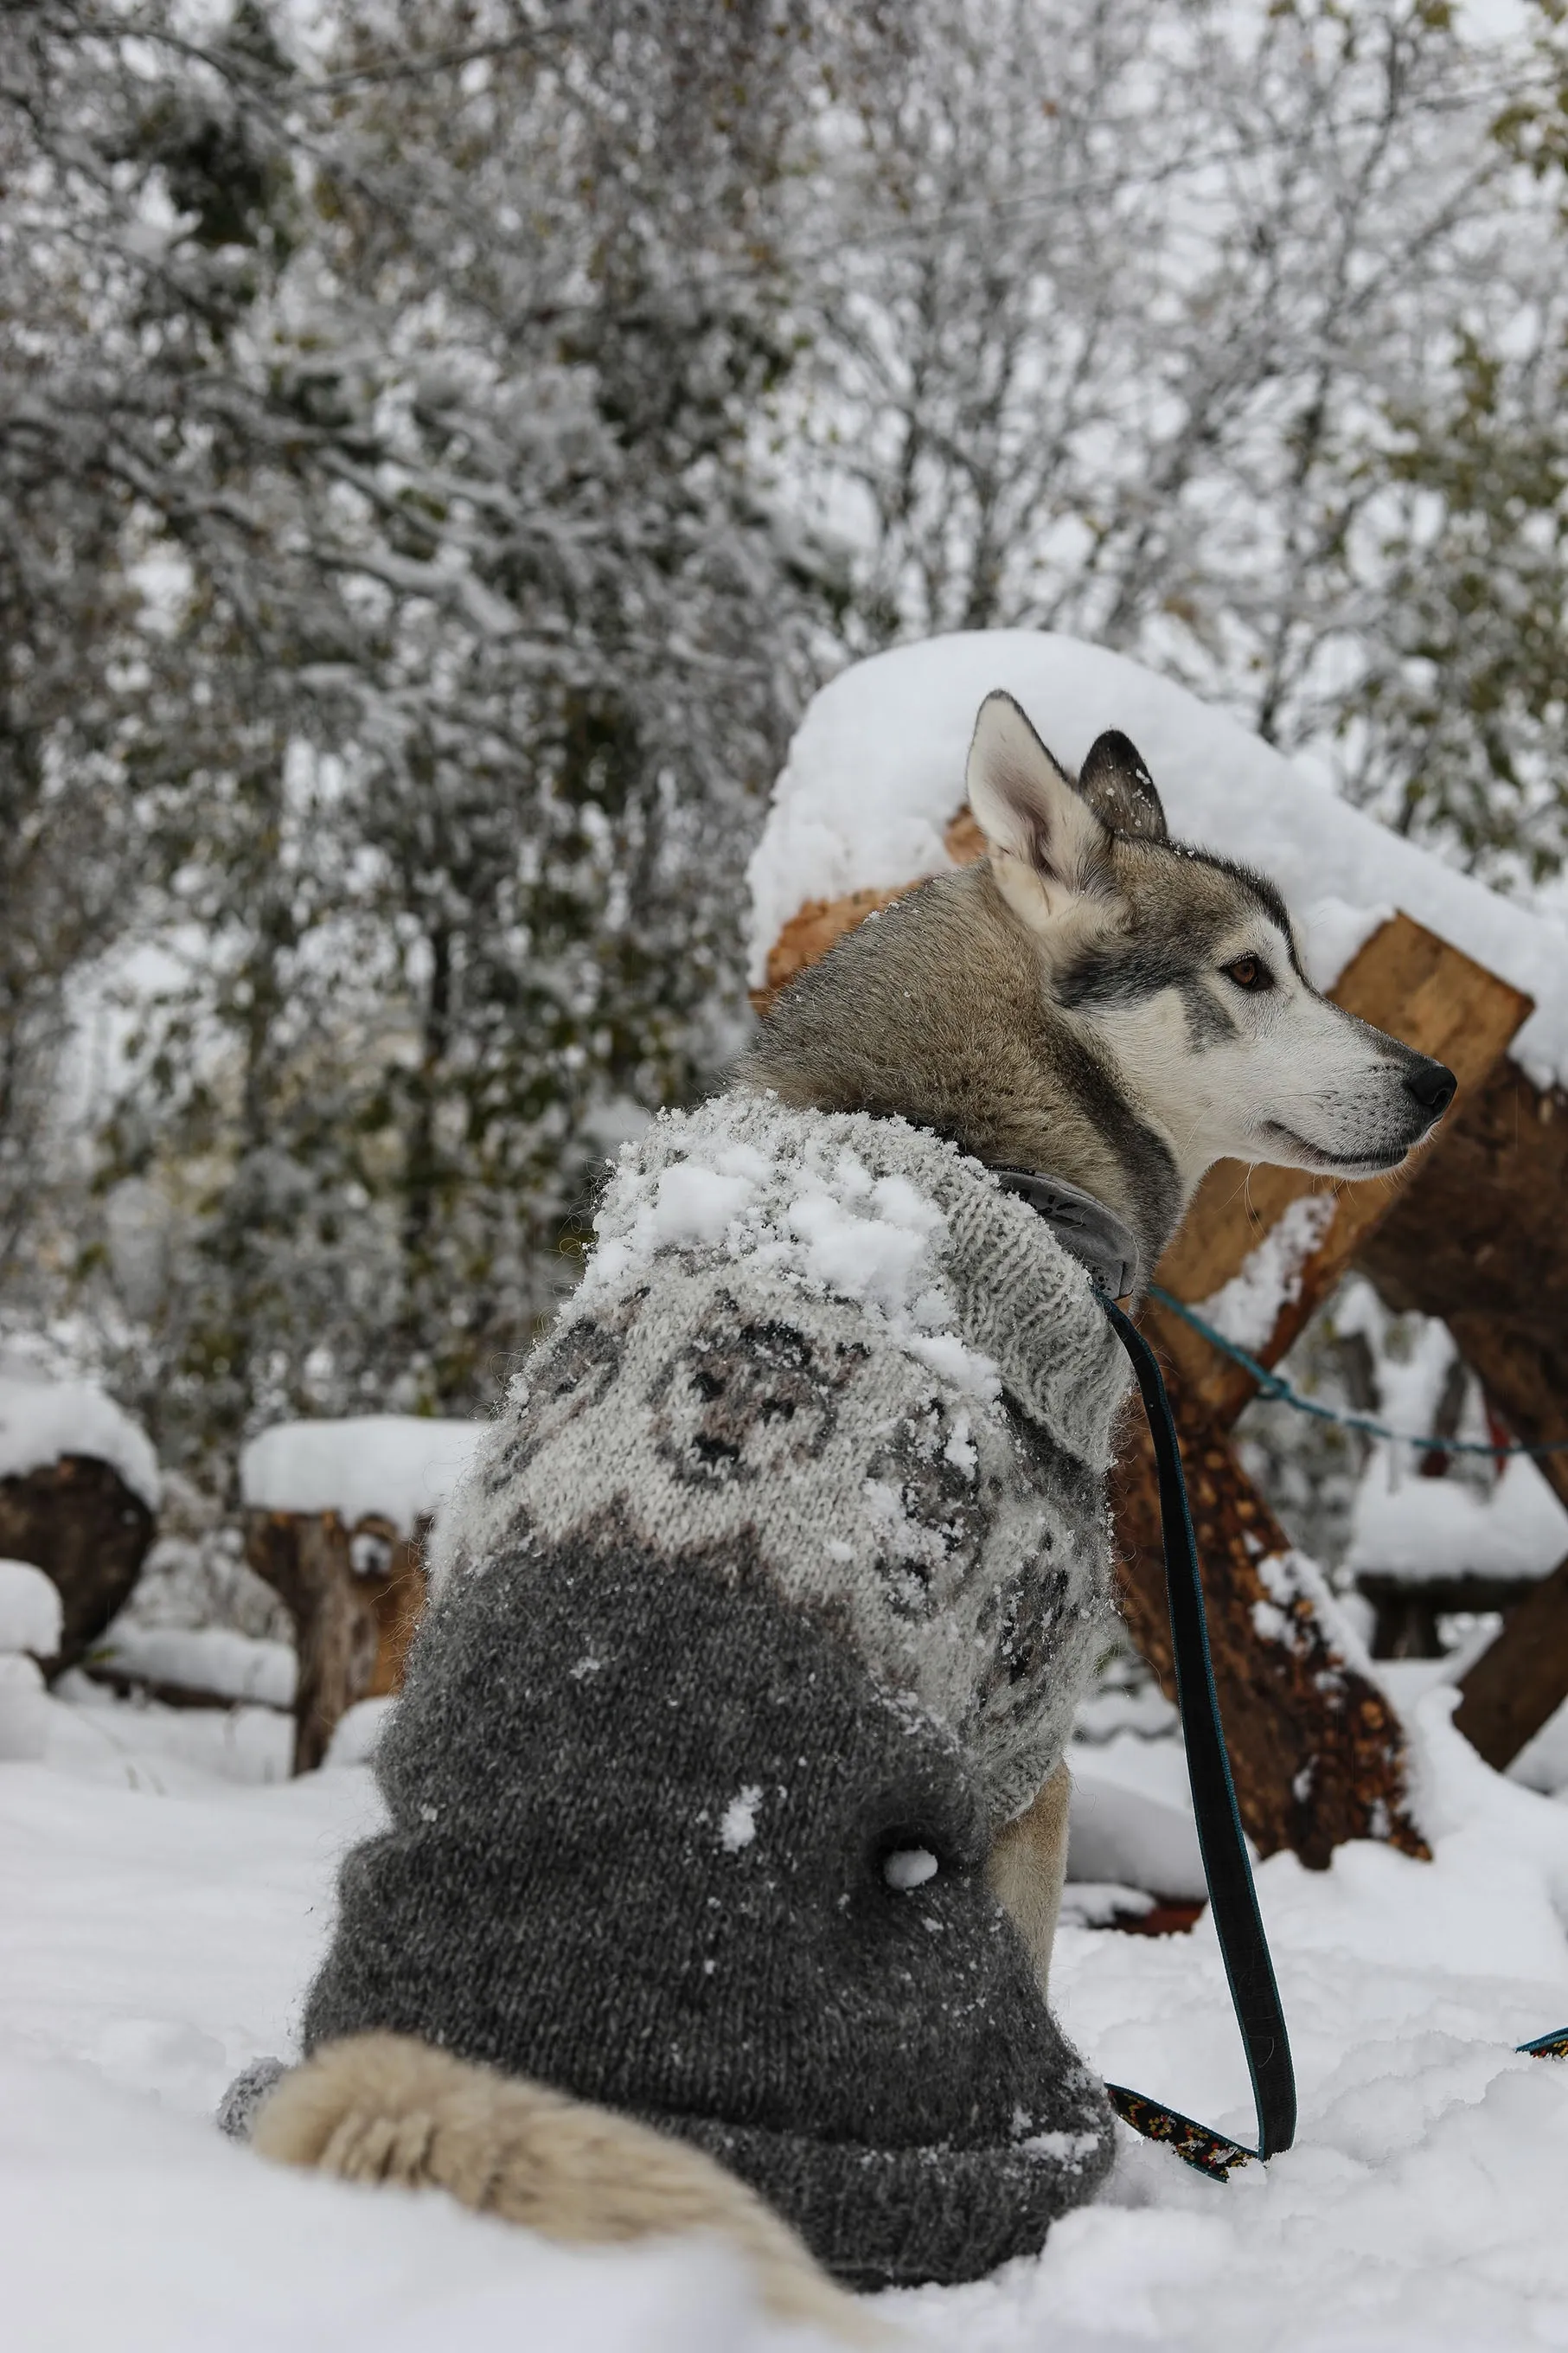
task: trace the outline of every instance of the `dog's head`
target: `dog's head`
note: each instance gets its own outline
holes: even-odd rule
[[[1052,757],[1013,698],[995,691],[982,704],[967,765],[969,805],[989,845],[993,872],[1007,905],[1037,945],[1046,994],[1113,1059],[1131,1093],[1170,1139],[1186,1186],[1220,1156],[1273,1163],[1358,1178],[1394,1168],[1427,1133],[1455,1094],[1449,1070],[1333,1006],[1307,978],[1287,908],[1272,883],[1232,863],[1171,842],[1153,780],[1131,742],[1117,733],[1099,737],[1076,782]]]

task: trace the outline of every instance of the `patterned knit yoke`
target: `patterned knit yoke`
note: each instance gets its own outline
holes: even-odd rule
[[[967,2279],[1041,2243],[1052,2216],[1094,2194],[1111,2160],[1109,2106],[1050,2016],[1022,1944],[984,1878],[989,1842],[1053,1771],[1110,1619],[1105,1480],[1125,1360],[1083,1273],[1035,1213],[953,1146],[897,1121],[786,1110],[769,1095],[732,1093],[625,1148],[600,1209],[597,1247],[578,1293],[523,1369],[436,1536],[433,1599],[376,1766],[392,1821],[344,1863],[338,1934],[307,2004],[307,2044],[384,2027],[632,2114],[707,2149],[773,2201],[832,2271],[856,2285]]]

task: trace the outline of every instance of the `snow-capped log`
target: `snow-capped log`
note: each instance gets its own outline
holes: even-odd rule
[[[54,1652],[41,1662],[48,1672],[78,1662],[128,1599],[154,1534],[159,1485],[156,1460],[145,1433],[104,1392],[87,1381],[50,1382],[0,1378],[0,1554],[44,1571],[60,1594],[61,1621]]]
[[[324,1760],[337,1723],[356,1702],[396,1692],[426,1594],[422,1544],[440,1498],[464,1469],[485,1424],[403,1416],[380,1416],[278,1425],[248,1442],[240,1460],[247,1561],[282,1599],[295,1623],[300,1664],[295,1693],[294,1771],[311,1770]]]

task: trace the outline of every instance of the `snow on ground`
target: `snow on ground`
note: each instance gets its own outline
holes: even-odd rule
[[[222,2142],[210,2120],[218,2094],[247,2059],[289,2050],[300,1999],[327,1934],[335,1859],[377,1816],[363,1764],[285,1781],[288,1720],[262,1708],[205,1715],[113,1702],[78,1677],[52,1702],[47,1760],[0,1766],[0,2299],[10,2353],[762,2353],[792,2341],[760,2318],[745,2279],[716,2251],[694,2245],[611,2254],[566,2253],[447,2203],[292,2178]],[[1448,2353],[1568,2345],[1568,2243],[1560,2211],[1568,2168],[1568,2065],[1513,2056],[1515,2042],[1568,2021],[1568,1805],[1497,1778],[1447,1725],[1451,1693],[1437,1687],[1418,1703],[1425,1814],[1437,1851],[1430,1866],[1368,1844],[1346,1848],[1321,1876],[1277,1856],[1258,1874],[1302,2083],[1300,2144],[1272,2165],[1214,2185],[1131,2137],[1107,2198],[1058,2226],[1044,2253],[973,2286],[883,2298],[914,2344],[978,2353],[1110,2353],[1152,2345],[1206,2353]],[[1243,2066],[1207,1922],[1185,1937],[1145,1938],[1068,1925],[1059,1938],[1054,1984],[1066,2025],[1100,2069],[1237,2134],[1250,2129]]]
[[[29,1563],[5,1558],[0,1560],[0,1653],[26,1651],[40,1659],[51,1658],[59,1647],[63,1613],[59,1590],[45,1572]]]
[[[483,1421],[384,1415],[277,1424],[247,1443],[240,1458],[242,1501],[249,1507],[304,1514],[335,1512],[351,1526],[369,1516],[384,1517],[408,1537],[462,1475],[487,1426]]]
[[[1175,836],[1252,864],[1278,880],[1304,926],[1314,980],[1326,987],[1391,910],[1400,907],[1533,997],[1537,1008],[1510,1050],[1538,1084],[1568,1074],[1568,937],[1559,924],[1495,893],[1355,810],[1228,716],[1122,656],[1052,632],[963,632],[899,648],[850,666],[814,698],[794,739],[751,870],[752,984],[764,979],[767,952],[801,904],[865,888],[887,890],[951,867],[942,831],[963,801],[965,755],[980,701],[995,687],[1014,693],[1051,750],[1076,768],[1100,731],[1112,727],[1129,733],[1149,764]]]
[[[224,1627],[194,1628],[146,1626],[121,1619],[95,1648],[94,1662],[133,1676],[234,1701],[252,1702],[288,1710],[294,1703],[298,1675],[297,1651],[290,1642],[248,1636]]]

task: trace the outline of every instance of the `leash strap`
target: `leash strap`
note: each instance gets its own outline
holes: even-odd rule
[[[1106,2086],[1116,2111],[1143,2136],[1166,2143],[1196,2168],[1222,2177],[1251,2158],[1266,2159],[1291,2147],[1297,2116],[1295,2080],[1287,2029],[1259,1909],[1228,1762],[1213,1672],[1196,1546],[1174,1423],[1157,1359],[1142,1334],[1103,1292],[1100,1302],[1131,1362],[1152,1438],[1157,1466],[1163,1552],[1178,1700],[1197,1831],[1214,1921],[1249,2070],[1258,2122],[1258,2147],[1253,2151],[1121,2085]]]

